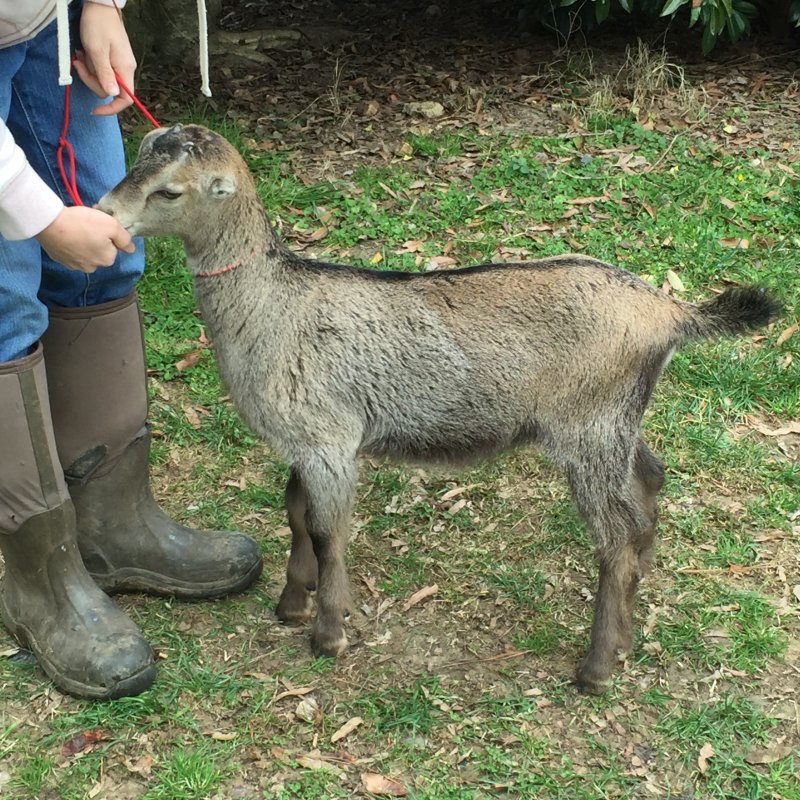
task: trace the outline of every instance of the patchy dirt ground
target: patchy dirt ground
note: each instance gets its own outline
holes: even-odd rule
[[[780,145],[793,128],[800,90],[796,77],[800,54],[789,39],[762,38],[735,46],[720,44],[711,60],[699,59],[696,39],[678,28],[667,34],[645,28],[637,33],[650,48],[669,50],[668,67],[648,72],[648,63],[636,63],[636,32],[623,18],[615,33],[602,29],[563,48],[554,39],[525,31],[516,18],[517,4],[512,2],[424,3],[248,2],[227,1],[219,23],[229,38],[229,56],[219,53],[214,58],[211,110],[241,124],[261,148],[288,146],[295,154],[295,167],[312,177],[336,173],[358,159],[392,161],[409,129],[499,125],[505,130],[545,135],[568,135],[586,131],[582,109],[607,100],[669,130],[692,124],[739,147]],[[146,59],[143,66],[143,90],[160,119],[183,118],[194,87],[191,72],[149,71]],[[716,124],[736,107],[746,109],[748,120],[727,133]],[[686,91],[659,92],[683,80]],[[292,38],[274,38],[276,29],[292,33]]]

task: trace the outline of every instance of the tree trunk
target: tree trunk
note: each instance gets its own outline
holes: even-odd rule
[[[150,71],[157,63],[192,67],[198,65],[198,52],[199,30],[197,4],[194,0],[128,0],[124,12],[125,23],[139,65]],[[216,22],[220,12],[222,0],[206,0],[209,34],[216,29]]]

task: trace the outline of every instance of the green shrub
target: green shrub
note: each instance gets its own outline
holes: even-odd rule
[[[690,29],[699,23],[702,30],[701,49],[705,55],[712,50],[722,35],[733,43],[749,33],[751,20],[758,15],[759,9],[752,3],[745,0],[525,0],[520,13],[520,20],[555,31],[566,41],[578,30],[587,31],[606,21],[613,11],[618,10],[645,19],[687,17]],[[794,26],[800,25],[800,0],[790,0],[788,7],[789,19]]]

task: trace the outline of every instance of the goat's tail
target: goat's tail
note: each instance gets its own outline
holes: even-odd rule
[[[688,304],[690,320],[687,332],[692,339],[708,338],[716,336],[743,334],[749,330],[760,328],[775,320],[781,311],[781,305],[762,288],[756,287],[733,287],[710,300],[696,304]]]

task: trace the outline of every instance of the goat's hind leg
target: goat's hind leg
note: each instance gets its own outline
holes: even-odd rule
[[[576,679],[580,688],[589,693],[600,694],[604,691],[621,654],[631,651],[633,635],[633,607],[640,574],[640,554],[652,547],[652,527],[654,520],[642,506],[636,485],[637,480],[623,463],[616,475],[585,474],[580,470],[570,470],[570,480],[575,500],[596,541],[599,564],[599,581],[592,627],[590,648],[578,667]],[[596,463],[611,463],[602,459]]]
[[[311,539],[306,528],[306,517],[308,502],[305,489],[297,472],[293,470],[285,490],[285,502],[292,535],[291,550],[286,573],[286,583],[280,597],[276,611],[278,618],[286,624],[300,625],[310,620],[313,606],[312,595],[316,592],[318,580],[318,566]]]
[[[611,676],[621,656],[630,651],[632,644],[632,601],[635,596],[638,579],[638,556],[630,542],[598,548],[599,578],[591,636],[590,648],[578,666],[576,677],[578,686],[587,693],[602,694],[607,687]]]

